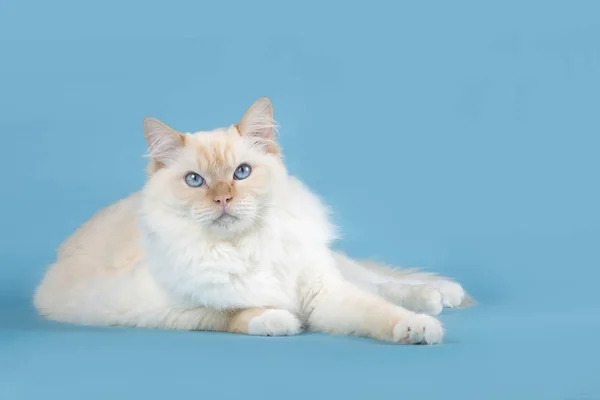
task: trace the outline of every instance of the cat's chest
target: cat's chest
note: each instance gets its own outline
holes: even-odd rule
[[[215,249],[216,257],[209,260],[205,259],[197,268],[200,290],[196,299],[207,306],[230,308],[268,306],[289,309],[294,309],[297,303],[296,294],[296,283],[300,267],[297,261],[292,257],[286,258],[282,256],[284,252],[275,242],[270,249],[244,249]]]
[[[274,241],[268,249],[258,244],[244,243],[240,245],[220,244],[198,248],[182,248],[175,252],[169,251],[173,258],[160,260],[161,265],[154,268],[158,278],[169,291],[182,301],[195,305],[221,309],[242,308],[268,306],[294,310],[298,309],[297,284],[298,275],[301,269],[301,263],[297,257],[285,257],[287,250]]]
[[[267,269],[258,269],[245,273],[234,273],[222,274],[216,279],[212,276],[208,279],[203,279],[199,281],[194,297],[197,303],[207,307],[228,309],[235,308],[264,307],[273,307],[287,309],[293,311],[297,310],[298,304],[296,289],[297,275],[291,270],[274,271]]]

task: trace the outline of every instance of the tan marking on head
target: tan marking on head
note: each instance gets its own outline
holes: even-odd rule
[[[267,152],[272,154],[275,155],[280,155],[281,151],[279,146],[276,142],[272,141],[269,141],[264,143],[265,148]]]
[[[150,160],[146,168],[146,171],[148,175],[151,175],[158,171],[160,169],[164,167],[164,164],[156,161],[157,160],[151,159]]]
[[[213,170],[218,173],[221,173],[236,167],[235,162],[234,146],[230,140],[225,137],[218,139],[199,143],[193,147],[196,154],[196,159],[200,167],[209,170]],[[223,133],[224,136],[227,133]]]
[[[220,144],[214,147],[212,153],[211,166],[216,169],[224,169],[230,166],[233,159],[230,142],[226,141],[226,142]]]
[[[209,151],[207,147],[203,146],[195,146],[196,156],[196,158],[199,164],[205,166],[209,168],[211,164],[210,159],[211,161],[211,156]]]

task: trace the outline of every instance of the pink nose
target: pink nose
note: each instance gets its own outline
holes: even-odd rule
[[[229,194],[225,194],[227,195],[218,195],[213,197],[214,202],[215,202],[223,206],[224,206],[231,201],[233,197]]]

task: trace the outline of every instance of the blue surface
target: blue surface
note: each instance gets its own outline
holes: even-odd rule
[[[598,2],[508,1],[369,2],[365,4],[306,2],[145,2],[4,1],[0,13],[0,166],[2,171],[0,219],[0,399],[121,399],[152,398],[336,399],[441,398],[456,399],[599,399],[598,365],[600,325],[597,287],[600,276],[600,31]],[[182,130],[207,129],[235,122],[255,99],[266,94],[273,99],[289,168],[332,204],[345,238],[338,245],[355,257],[373,256],[397,264],[422,266],[459,278],[480,302],[479,307],[442,314],[448,332],[446,344],[437,347],[384,345],[365,339],[308,334],[289,338],[254,338],[222,334],[77,327],[38,320],[29,304],[31,293],[61,241],[98,209],[141,187],[144,177],[142,118],[151,114]]]

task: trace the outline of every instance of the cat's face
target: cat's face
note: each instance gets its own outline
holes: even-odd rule
[[[286,174],[274,136],[274,123],[270,101],[264,98],[257,101],[248,111],[240,123],[226,128],[191,134],[179,134],[155,119],[146,119],[144,125],[152,159],[149,169],[151,175],[145,189],[145,195],[151,197],[151,201],[165,211],[189,219],[209,234],[220,236],[230,236],[259,226],[266,213],[273,203],[277,190]]]

